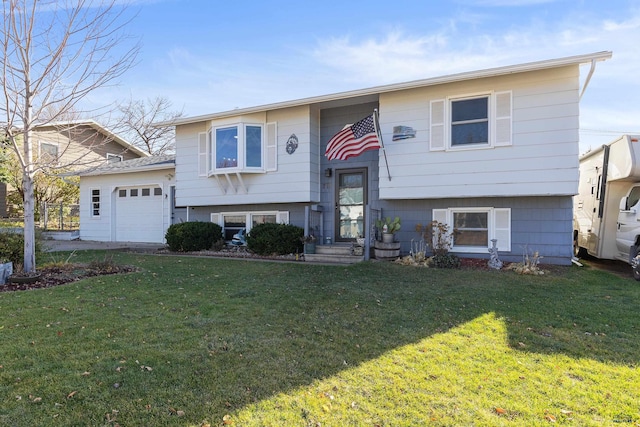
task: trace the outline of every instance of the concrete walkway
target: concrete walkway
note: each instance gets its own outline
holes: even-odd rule
[[[43,248],[45,252],[95,250],[125,250],[145,252],[153,252],[166,246],[161,243],[126,242],[106,242],[77,240],[43,240]]]

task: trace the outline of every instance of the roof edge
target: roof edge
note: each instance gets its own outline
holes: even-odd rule
[[[466,80],[483,78],[555,68],[572,65],[579,65],[587,63],[598,62],[610,59],[612,55],[612,51],[602,51],[593,53],[532,62],[460,73],[406,82],[383,85],[367,88],[299,99],[225,111],[217,113],[188,117],[172,121],[159,122],[155,125],[162,126],[181,125],[195,123],[220,118],[286,108],[356,97],[442,84]]]

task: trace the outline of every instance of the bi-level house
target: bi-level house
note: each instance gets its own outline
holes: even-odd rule
[[[216,222],[222,226],[227,240],[238,231],[265,222],[283,222],[305,227],[305,233],[317,235],[320,243],[349,242],[362,235],[369,245],[375,231],[374,219],[384,216],[401,217],[403,227],[396,237],[405,253],[410,250],[412,239],[419,239],[415,226],[437,220],[456,230],[452,252],[469,257],[487,257],[492,238],[496,239],[501,260],[520,260],[525,251],[538,251],[547,263],[569,264],[572,252],[572,196],[578,191],[579,101],[598,63],[611,57],[610,51],[582,55],[457,74],[179,119],[173,123],[176,127],[175,176],[164,173],[169,180],[163,183],[168,204],[182,209],[164,210],[165,224],[184,220]],[[347,160],[327,160],[325,152],[328,141],[346,126],[372,114],[376,109],[379,114],[380,133],[385,149],[367,151]],[[109,175],[110,189],[117,188],[115,175]],[[106,201],[118,197],[105,193]]]

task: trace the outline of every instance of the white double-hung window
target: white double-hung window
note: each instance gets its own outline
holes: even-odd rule
[[[450,97],[445,99],[431,100],[430,105],[430,151],[442,151],[489,148],[501,146],[507,146],[512,144],[512,94],[509,90],[505,92],[493,92],[464,96]]]
[[[511,208],[479,207],[462,207],[460,208],[436,209],[432,210],[433,220],[448,225],[452,240],[452,251],[460,253],[486,253],[492,245],[491,239],[497,239],[497,247],[499,251],[511,251]]]

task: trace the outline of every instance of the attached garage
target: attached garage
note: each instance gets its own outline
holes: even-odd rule
[[[174,156],[155,156],[109,164],[93,170],[80,173],[80,240],[130,242],[165,243],[164,235],[171,222],[171,211],[175,169]]]
[[[119,187],[115,192],[114,216],[115,220],[115,241],[150,242],[162,242],[164,238],[164,223],[163,213],[164,193],[162,188],[158,185],[149,185],[133,187]]]

